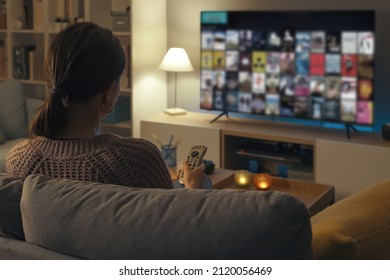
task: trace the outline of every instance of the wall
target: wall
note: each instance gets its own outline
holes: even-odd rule
[[[162,112],[167,106],[167,99],[166,72],[159,70],[158,66],[166,52],[167,48],[166,0],[132,0],[132,7],[132,82],[133,86],[132,99],[133,137],[140,137],[140,120],[148,116]]]
[[[182,47],[186,49],[192,63],[194,67],[194,71],[189,73],[178,73],[177,94],[178,92],[177,106],[192,111],[202,111],[199,109],[200,97],[200,81],[199,77],[200,55],[200,11],[205,10],[333,10],[340,9],[344,10],[363,9],[376,10],[376,81],[375,112],[374,119],[376,122],[374,130],[379,131],[383,123],[390,122],[390,110],[387,109],[387,104],[390,104],[390,79],[387,77],[390,72],[390,38],[388,28],[390,25],[390,1],[376,0],[365,1],[361,0],[348,1],[332,0],[323,1],[317,0],[242,0],[238,1],[222,0],[167,0],[168,47]],[[172,73],[168,77],[168,87],[169,105],[172,106],[173,102],[174,82]]]

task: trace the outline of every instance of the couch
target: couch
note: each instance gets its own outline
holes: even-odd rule
[[[17,144],[17,143],[26,139],[26,133],[28,121],[32,119],[36,109],[44,102],[40,99],[29,97],[24,97],[22,90],[22,86],[20,82],[16,80],[11,80],[4,82],[0,82],[0,171],[5,171],[5,162],[7,155],[11,148]]]
[[[312,259],[310,216],[303,203],[288,194],[277,192],[248,192],[229,190],[143,189],[51,178],[40,175],[30,175],[23,181],[7,174],[0,172],[0,259]]]

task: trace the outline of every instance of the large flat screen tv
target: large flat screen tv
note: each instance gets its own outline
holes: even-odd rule
[[[370,11],[202,11],[201,19],[201,109],[245,113],[278,117],[288,117],[340,122],[348,124],[373,125],[374,96],[375,28],[375,11]]]

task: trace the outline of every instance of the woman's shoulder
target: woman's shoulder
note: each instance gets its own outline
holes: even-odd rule
[[[112,134],[113,139],[115,139],[115,142],[120,146],[124,148],[130,148],[145,149],[149,150],[150,149],[157,149],[156,145],[155,145],[151,142],[145,139],[139,138],[127,137],[123,137],[116,135]]]

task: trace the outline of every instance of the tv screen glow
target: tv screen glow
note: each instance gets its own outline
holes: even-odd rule
[[[375,11],[350,11],[260,12],[253,11],[209,12],[201,12],[201,109],[254,114],[278,117],[291,117],[365,125],[373,125],[374,95],[375,17]]]

